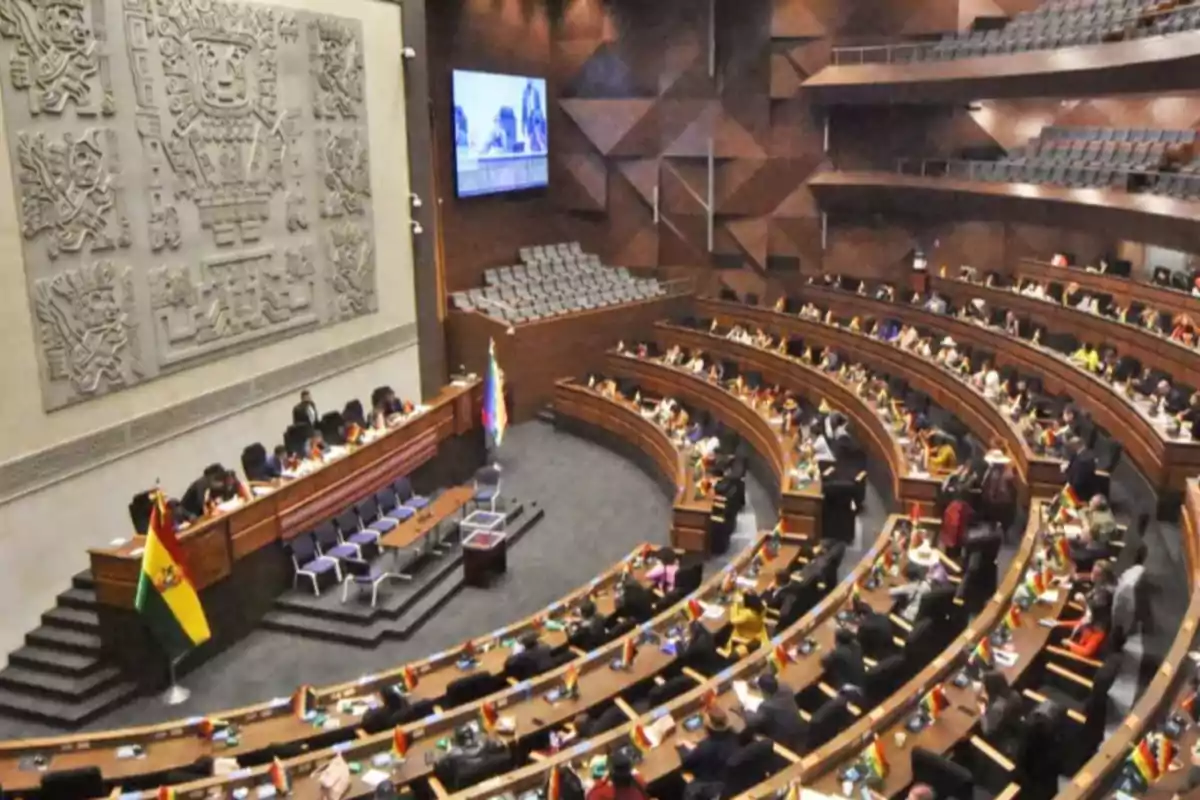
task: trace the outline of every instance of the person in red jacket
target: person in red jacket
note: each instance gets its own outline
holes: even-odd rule
[[[960,493],[955,495],[951,502],[947,505],[943,514],[939,540],[939,544],[948,557],[956,562],[960,560],[967,533],[973,521],[974,511],[970,505]]]

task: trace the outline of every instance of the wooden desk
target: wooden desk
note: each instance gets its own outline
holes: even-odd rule
[[[892,478],[893,494],[907,510],[915,501],[922,509],[922,513],[932,513],[941,482],[927,473],[919,473],[907,458],[900,441],[877,412],[872,402],[859,396],[853,388],[836,377],[786,354],[727,339],[723,336],[667,323],[658,323],[655,327],[655,338],[662,351],[674,344],[692,351],[698,350],[739,364],[743,371],[758,371],[768,382],[784,387],[806,398],[816,407],[823,399],[853,421],[874,457],[888,465]]]
[[[614,352],[609,354],[605,371],[607,375],[632,379],[645,390],[661,396],[673,396],[692,406],[705,409],[718,419],[738,432],[765,463],[766,468],[780,488],[780,515],[788,531],[809,534],[819,534],[822,494],[818,485],[794,486],[790,476],[792,447],[782,440],[780,433],[754,409],[725,389],[689,372],[660,363]]]
[[[647,726],[663,715],[671,715],[677,724],[673,732],[647,754],[637,768],[640,775],[649,783],[679,769],[680,763],[674,746],[678,741],[697,741],[704,733],[682,731],[678,723],[701,711],[707,694],[715,693],[715,703],[727,711],[738,705],[733,688],[734,681],[750,681],[766,667],[772,649],[763,648],[741,659],[738,663],[686,693],[641,715],[636,722]],[[816,683],[821,675],[820,659],[831,647],[836,613],[847,604],[853,586],[863,580],[878,557],[890,543],[900,516],[893,515],[887,522],[871,548],[865,552],[855,568],[813,609],[785,631],[775,631],[772,642],[791,650],[808,637],[817,640],[821,647],[806,657],[796,653],[796,660],[786,666],[779,679],[796,690]],[[633,722],[573,746],[551,757],[493,779],[461,793],[458,797],[482,800],[508,792],[518,793],[535,789],[545,784],[549,769],[553,767],[569,767],[583,771],[583,765],[598,753],[610,752],[612,748],[628,741],[633,729]],[[887,589],[881,586],[877,591],[863,591],[863,599],[874,607],[882,607]],[[739,727],[738,718],[731,713],[729,718]]]
[[[402,522],[379,539],[379,544],[382,549],[398,550],[408,548],[421,541],[450,517],[457,514],[471,502],[475,492],[474,486],[457,486],[449,489],[431,501],[428,506]]]
[[[769,798],[793,781],[800,780],[802,785],[837,796],[841,794],[837,771],[858,759],[864,745],[876,733],[880,734],[891,770],[881,794],[891,798],[911,781],[910,749],[915,744],[944,751],[966,734],[974,724],[974,714],[969,716],[954,707],[970,699],[962,693],[972,691],[953,688],[947,681],[964,662],[981,637],[987,635],[1003,618],[1035,552],[1045,501],[1035,499],[1021,544],[994,596],[960,636],[936,658],[902,688],[828,743],[749,792],[746,797]],[[1059,602],[1053,606],[1037,606],[1028,613],[1012,639],[1021,657],[1013,668],[1001,670],[1012,681],[1030,665],[1048,638],[1050,631],[1037,625],[1033,620],[1058,614],[1067,599],[1067,590],[1060,589]],[[909,735],[903,749],[896,746],[893,736],[895,730],[902,728],[927,690],[943,680],[951,707],[936,725],[916,735]]]
[[[800,295],[832,311],[837,315],[871,315],[893,319],[944,335],[952,336],[958,343],[993,355],[998,366],[1006,366],[1040,378],[1046,391],[1071,397],[1076,404],[1088,411],[1096,422],[1114,436],[1158,491],[1182,492],[1186,479],[1200,470],[1200,445],[1182,438],[1168,440],[1142,412],[1106,382],[1075,367],[1066,357],[1025,340],[1009,336],[1003,332],[901,303],[889,303],[836,290],[805,286]]]
[[[929,396],[935,404],[951,413],[988,444],[1001,443],[1013,458],[1024,495],[1052,496],[1062,488],[1061,461],[1037,456],[1006,416],[965,381],[932,362],[901,351],[896,347],[863,334],[761,307],[705,298],[696,301],[697,316],[717,319],[720,323],[759,327],[772,333],[793,336],[822,347],[833,347],[854,355],[855,360],[876,371],[904,378],[910,385]],[[891,304],[879,303],[881,312],[892,308]],[[830,292],[840,299],[842,294]]]
[[[673,505],[671,539],[673,546],[692,551],[706,551],[708,521],[713,509],[712,496],[700,496],[694,488],[685,457],[666,433],[653,421],[646,418],[628,401],[607,398],[593,390],[567,379],[558,382],[555,388],[554,409],[557,414],[611,434],[619,441],[631,444],[634,451],[647,454],[660,480],[669,490]]]
[[[449,386],[427,402],[428,409],[396,428],[299,479],[283,483],[273,492],[244,504],[233,511],[199,521],[180,533],[180,543],[207,614],[213,638],[185,658],[183,670],[192,668],[252,630],[292,581],[292,566],[279,543],[307,531],[399,477],[409,475],[418,492],[467,481],[484,458],[483,433],[477,421],[482,388],[478,381],[462,386]],[[133,606],[141,566],[140,541],[137,536],[120,546],[90,549],[91,569],[96,583],[101,637],[106,655],[118,661],[130,675],[152,687],[165,676],[165,660]]]
[[[1112,781],[1119,772],[1132,749],[1145,735],[1173,713],[1190,692],[1187,686],[1188,674],[1194,672],[1186,667],[1187,653],[1195,647],[1200,616],[1200,592],[1196,591],[1200,575],[1200,484],[1193,478],[1187,484],[1181,527],[1190,601],[1180,626],[1159,668],[1120,726],[1110,734],[1093,757],[1080,769],[1069,785],[1057,794],[1056,800],[1086,800],[1106,796]],[[1148,800],[1168,800],[1184,790],[1189,771],[1191,752],[1200,732],[1193,726],[1181,739],[1178,749],[1186,767],[1176,772],[1169,772],[1142,796]]]
[[[1045,262],[1024,258],[1017,264],[1016,277],[1018,281],[1030,280],[1042,283],[1056,283],[1064,285],[1073,282],[1078,283],[1081,288],[1094,295],[1109,295],[1117,302],[1127,306],[1135,302],[1170,314],[1174,316],[1180,313],[1200,317],[1200,299],[1186,292],[1109,274],[1094,273],[1080,267],[1057,267]]]
[[[440,753],[437,743],[460,725],[479,718],[481,702],[491,702],[501,716],[514,720],[517,739],[522,740],[562,725],[598,703],[609,701],[637,683],[651,678],[675,661],[658,647],[643,643],[630,670],[612,670],[609,663],[621,653],[625,639],[618,639],[575,660],[569,665],[521,683],[477,702],[403,726],[411,744],[406,760],[390,767],[393,782],[399,786],[430,777],[433,767],[425,760]],[[176,787],[179,800],[197,800],[215,791],[224,797],[241,788],[250,790],[266,781],[267,767],[240,771],[230,776],[193,782]],[[303,799],[320,797],[316,775],[336,753],[326,749],[286,760],[285,765],[293,784],[292,796]],[[723,609],[719,618],[706,618],[706,622],[715,632],[728,623],[720,598],[720,586],[727,570],[739,574],[748,566],[767,537],[763,533],[724,570],[711,575],[693,596]],[[391,732],[360,739],[341,751],[342,758],[362,763],[366,772],[375,756],[390,752],[393,737]],[[686,598],[658,615],[641,629],[653,631],[660,635],[679,624],[687,604]],[[546,694],[561,686],[566,670],[577,669],[579,699],[550,702]],[[779,555],[785,564],[800,553],[806,542],[803,537],[784,534]],[[348,797],[371,795],[375,789],[354,776]],[[771,579],[770,570],[764,570],[753,580],[761,590]],[[139,797],[149,800],[155,796],[153,792],[142,792]]]
[[[931,288],[951,299],[959,307],[964,307],[975,297],[983,298],[992,309],[1011,310],[1019,316],[1029,319],[1048,333],[1069,333],[1082,342],[1090,342],[1098,348],[1113,347],[1119,355],[1127,355],[1138,359],[1143,366],[1167,373],[1176,381],[1200,387],[1200,351],[1137,326],[1065,306],[1052,300],[1028,297],[1017,292],[958,280],[930,278]]]
[[[238,756],[270,745],[304,741],[322,732],[292,714],[287,697],[240,708],[211,711],[210,718],[224,720],[239,727],[240,744],[230,749],[199,737],[200,717],[174,720],[160,724],[57,737],[0,741],[0,786],[11,792],[35,790],[43,773],[19,769],[22,757],[44,755],[50,759],[48,769],[54,771],[97,765],[106,780],[119,780],[185,766],[204,756]],[[410,696],[416,701],[442,698],[451,682],[474,671],[501,672],[508,650],[495,645],[499,642],[519,638],[521,634],[562,615],[590,595],[603,616],[614,611],[613,588],[625,568],[641,553],[641,546],[612,567],[537,614],[474,640],[481,655],[473,671],[457,668],[457,650],[436,654],[426,659],[346,682],[314,689],[320,704],[332,704],[341,699],[372,695],[384,687],[401,682],[406,665],[417,675],[419,683]],[[117,749],[134,744],[142,745],[146,754],[142,759],[118,759]],[[542,628],[543,640],[555,647],[566,644],[566,632]],[[357,725],[358,718],[345,716],[343,726]]]

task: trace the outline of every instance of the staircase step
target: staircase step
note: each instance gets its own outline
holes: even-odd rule
[[[408,639],[463,589],[464,585],[461,574],[443,582],[421,597],[419,601],[411,606],[399,620],[391,624],[385,634],[390,638]]]
[[[74,676],[51,673],[43,670],[11,665],[0,671],[0,688],[31,695],[41,695],[69,701],[77,701],[107,688],[121,680],[121,670],[116,667],[108,667],[84,675]]]
[[[95,586],[95,580],[90,569],[76,574],[72,579],[72,587],[87,590],[94,590]]]
[[[65,607],[84,609],[95,609],[98,605],[96,595],[93,589],[87,589],[78,587],[74,587],[58,595],[57,600],[57,605]]]
[[[98,612],[90,610],[67,607],[55,607],[42,615],[42,623],[48,626],[71,629],[89,633],[97,632],[99,627]]]
[[[74,728],[84,724],[120,704],[138,691],[137,683],[130,681],[123,681],[91,694],[83,701],[59,700],[0,688],[0,711],[22,718],[64,727]]]
[[[9,664],[66,675],[81,675],[95,669],[101,663],[97,655],[87,655],[36,646],[27,645],[11,653],[9,657]]]
[[[361,626],[351,626],[339,621],[311,615],[276,609],[269,612],[262,619],[260,625],[266,629],[284,632],[311,638],[365,647],[373,647],[377,645],[382,634],[381,623]]]
[[[26,634],[26,642],[31,645],[60,650],[87,655],[99,654],[101,650],[101,637],[97,634],[65,628],[46,626],[42,626]]]

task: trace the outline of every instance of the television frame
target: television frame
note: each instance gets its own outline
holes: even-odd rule
[[[500,198],[517,200],[544,197],[548,192],[550,185],[550,143],[553,139],[550,129],[549,108],[550,101],[549,92],[550,83],[548,78],[540,75],[500,72],[484,69],[452,67],[449,73],[449,97],[448,134],[447,139],[450,156],[454,198],[457,202],[472,202]],[[455,84],[454,77],[457,72],[493,75],[501,77],[541,80],[546,88],[547,151],[545,156],[547,164],[547,176],[544,184],[469,194],[463,194],[460,187],[454,112],[456,107]]]

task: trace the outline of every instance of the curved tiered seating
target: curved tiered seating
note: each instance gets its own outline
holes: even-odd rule
[[[964,309],[974,298],[981,298],[995,311],[1013,310],[1019,317],[1030,320],[1043,331],[1040,341],[1046,343],[1050,334],[1068,334],[1080,343],[1089,342],[1098,347],[1112,347],[1119,356],[1136,358],[1142,366],[1171,376],[1174,382],[1200,387],[1200,351],[1135,325],[1110,319],[1045,299],[1029,297],[1017,292],[965,281],[930,277],[930,287],[953,302],[956,307]]]
[[[780,486],[779,514],[788,531],[809,535],[820,530],[822,495],[819,484],[797,483],[792,476],[793,437],[783,438],[783,434],[751,406],[725,389],[684,370],[617,352],[610,352],[605,374],[631,379],[643,388],[661,396],[674,396],[692,406],[703,409],[735,431],[748,443],[769,474],[765,483]]]
[[[899,351],[896,347],[868,336],[766,308],[704,298],[696,301],[697,314],[708,318],[717,319],[723,324],[740,324],[797,337],[821,346],[830,346],[854,353],[856,360],[882,372],[900,376],[933,399],[936,404],[954,415],[979,437],[989,443],[1002,443],[1015,461],[1021,483],[1036,496],[1052,496],[1061,485],[1061,461],[1036,455],[1011,421],[979,392],[960,378],[947,379],[951,374],[937,364]],[[886,309],[891,304],[879,303]]]
[[[906,452],[907,441],[903,441],[882,417],[871,400],[862,397],[856,387],[784,353],[730,340],[725,337],[668,323],[658,323],[655,327],[655,337],[661,349],[675,345],[735,362],[761,374],[766,380],[804,396],[815,406],[824,400],[847,417],[864,437],[874,456],[889,466],[893,481],[893,496],[907,508],[913,503],[921,504],[923,512],[932,511],[941,481],[921,470],[919,465],[910,460]]]
[[[1183,290],[1141,282],[1114,274],[1094,272],[1083,268],[1055,266],[1047,262],[1025,259],[1018,263],[1015,274],[1018,285],[1031,281],[1046,285],[1076,283],[1084,291],[1096,297],[1106,297],[1127,308],[1136,305],[1154,309],[1173,317],[1180,314],[1185,314],[1195,317],[1200,316],[1200,298],[1191,294],[1191,281],[1187,279],[1188,289]]]
[[[631,449],[649,455],[648,461],[656,467],[663,482],[670,487],[673,505],[672,542],[679,546],[683,542],[703,541],[709,518],[713,510],[713,498],[698,493],[690,475],[688,459],[675,445],[664,430],[646,417],[629,401],[606,398],[593,389],[576,383],[571,379],[562,379],[556,386],[553,405],[556,414],[613,434],[619,441],[632,445]]]
[[[796,781],[830,795],[839,795],[842,780],[839,769],[856,761],[865,744],[878,735],[890,769],[882,785],[873,789],[885,797],[893,797],[912,781],[910,755],[915,745],[943,753],[967,737],[978,720],[976,693],[970,686],[958,688],[951,681],[983,636],[987,636],[1002,622],[1034,556],[1044,524],[1044,501],[1034,501],[1023,538],[994,597],[945,651],[869,715],[857,721],[828,744],[748,793],[749,797],[766,797]],[[1066,604],[1068,592],[1061,589],[1055,602],[1034,605],[1012,632],[1012,645],[1019,658],[1011,667],[998,667],[1011,684],[1016,681],[1047,643],[1051,632],[1036,621],[1056,618]],[[941,684],[951,705],[939,720],[918,733],[908,732],[906,725],[918,702],[931,687]],[[900,732],[906,733],[901,744],[894,734]],[[984,742],[980,750],[989,749]]]
[[[185,768],[204,756],[223,756],[237,758],[272,746],[319,747],[330,739],[351,740],[371,697],[382,688],[403,683],[405,672],[410,670],[419,683],[408,695],[414,705],[443,701],[450,683],[470,675],[501,675],[508,649],[495,645],[515,638],[537,626],[542,628],[544,642],[555,647],[566,647],[566,635],[560,628],[550,629],[545,625],[584,599],[592,596],[601,614],[612,613],[614,587],[625,569],[641,556],[640,547],[623,560],[537,614],[472,641],[481,654],[476,667],[461,669],[457,650],[436,654],[426,659],[347,682],[311,689],[313,705],[335,706],[339,701],[357,697],[356,710],[337,713],[340,725],[323,730],[294,714],[289,698],[281,698],[237,709],[215,710],[205,717],[172,720],[160,724],[57,737],[0,742],[0,784],[13,792],[36,789],[42,772],[22,769],[23,761],[41,756],[48,772],[92,766],[99,767],[106,781],[129,786],[136,782],[153,788],[157,776]],[[238,743],[232,746],[207,740],[201,733],[206,720],[220,720],[236,727]],[[136,745],[143,748],[144,758],[125,758],[120,751]]]
[[[1147,416],[1145,409],[1134,404],[1101,379],[1078,368],[1066,358],[1048,348],[961,320],[935,314],[906,304],[892,303],[821,287],[810,286],[803,289],[803,296],[840,315],[870,314],[882,318],[890,318],[952,337],[961,344],[993,354],[998,365],[1011,366],[1023,373],[1038,375],[1047,391],[1069,396],[1101,426],[1115,435],[1155,489],[1182,492],[1185,480],[1200,467],[1200,444],[1170,436],[1160,428],[1161,421]]]

